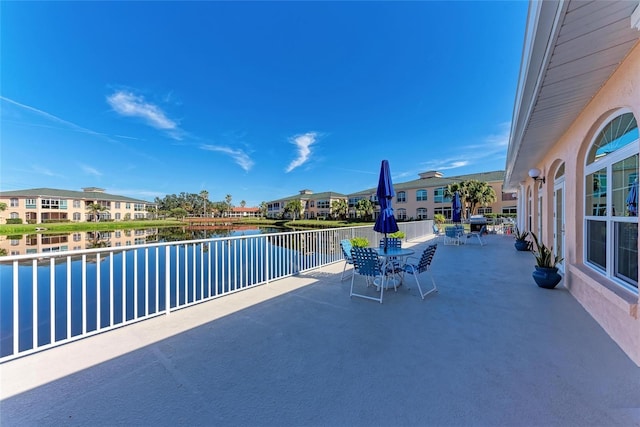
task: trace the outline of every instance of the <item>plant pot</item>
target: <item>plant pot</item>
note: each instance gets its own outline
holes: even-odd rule
[[[529,242],[525,240],[516,240],[514,245],[517,251],[525,251],[529,250]]]
[[[558,273],[558,268],[547,268],[543,267],[535,266],[535,270],[532,274],[532,276],[539,287],[547,289],[554,289],[563,277]]]

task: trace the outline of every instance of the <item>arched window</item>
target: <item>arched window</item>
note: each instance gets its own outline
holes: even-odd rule
[[[587,154],[585,165],[585,226],[584,253],[585,263],[620,284],[637,292],[638,288],[638,233],[637,214],[638,192],[638,124],[632,113],[624,113],[610,120],[596,136]]]
[[[427,209],[425,208],[418,208],[417,211],[417,219],[427,219]]]
[[[404,191],[399,191],[397,194],[397,201],[398,203],[402,203],[406,202],[406,192]]]
[[[406,209],[402,208],[397,210],[397,219],[400,220],[406,220],[407,218],[407,216]]]
[[[427,201],[427,190],[424,189],[420,189],[416,191],[416,200],[419,201]]]

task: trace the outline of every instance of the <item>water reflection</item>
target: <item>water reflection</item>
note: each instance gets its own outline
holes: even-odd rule
[[[285,229],[273,227],[241,226],[201,226],[197,227],[170,227],[118,230],[100,231],[89,231],[65,233],[45,234],[41,233],[0,236],[0,255],[19,255],[99,248],[120,247],[158,242],[169,242],[221,237],[227,237],[271,233],[285,231]]]

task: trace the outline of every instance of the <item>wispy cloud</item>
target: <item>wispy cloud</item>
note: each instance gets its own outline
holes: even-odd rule
[[[426,162],[422,163],[425,169],[430,170],[436,170],[441,171],[459,168],[470,165],[472,163],[468,160],[463,159],[464,155],[459,157],[440,159],[436,159]]]
[[[285,170],[287,173],[307,162],[311,154],[311,147],[317,140],[317,132],[309,132],[304,134],[294,136],[289,141],[297,147],[297,157],[289,164]]]
[[[485,140],[488,144],[493,145],[499,147],[507,147],[509,142],[510,132],[511,126],[511,122],[507,122],[499,124],[499,132],[495,134],[491,134],[486,137]]]
[[[209,151],[220,152],[228,155],[233,158],[236,163],[243,169],[248,172],[254,165],[253,161],[247,153],[240,149],[234,149],[230,147],[218,146],[214,145],[202,144],[201,149]]]
[[[115,112],[123,116],[141,118],[149,125],[157,129],[167,132],[170,137],[180,140],[182,132],[177,122],[169,118],[163,110],[158,106],[146,101],[144,97],[128,91],[120,90],[110,95],[105,99]]]
[[[423,167],[430,170],[436,170],[441,171],[460,168],[480,163],[489,159],[498,159],[506,157],[506,149],[508,145],[510,130],[510,123],[499,123],[497,132],[478,138],[477,142],[473,142],[457,149],[457,153],[455,156],[439,159],[433,159],[430,161],[422,163]]]
[[[54,115],[44,111],[28,105],[20,103],[4,96],[0,96],[0,100],[4,101],[18,107],[36,114],[49,120],[63,125],[75,131],[92,135],[100,136],[104,137],[108,137],[107,135],[82,127],[76,124],[66,120],[60,118]]]
[[[83,172],[89,175],[98,176],[102,176],[102,173],[100,172],[96,169],[90,166],[82,164],[79,164],[80,167]]]
[[[42,167],[38,165],[32,165],[32,172],[35,173],[47,176],[53,177],[57,177],[61,176],[61,175],[54,172],[49,169]]]

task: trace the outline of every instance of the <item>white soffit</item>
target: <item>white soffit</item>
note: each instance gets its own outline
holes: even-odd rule
[[[528,29],[525,50],[527,57],[523,59],[506,164],[505,189],[515,190],[520,183],[528,178],[528,170],[537,165],[545,154],[558,140],[616,69],[640,38],[640,32],[632,26],[632,12],[637,19],[639,1],[583,1],[570,0],[534,2],[530,3],[530,20],[533,30]]]

